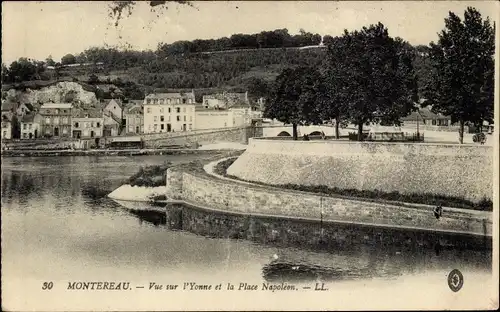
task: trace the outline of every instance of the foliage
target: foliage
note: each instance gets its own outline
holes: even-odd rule
[[[465,12],[463,21],[451,11],[445,21],[445,27],[439,35],[438,43],[431,43],[429,53],[433,69],[431,79],[425,86],[425,96],[428,100],[428,104],[432,105],[432,111],[451,116],[453,122],[460,122],[460,142],[463,143],[464,126],[467,121],[481,126],[483,121],[493,122],[494,90],[494,71],[495,31],[488,18],[484,20],[476,9],[469,7]]]
[[[360,31],[344,32],[343,36],[334,38],[328,41],[328,52],[326,76],[330,94],[334,94],[332,100],[336,106],[331,115],[335,117],[335,111],[341,110],[348,113],[349,120],[358,125],[358,132],[361,138],[363,125],[372,122],[399,123],[399,119],[409,114],[414,108],[417,93],[416,78],[412,64],[412,55],[411,46],[399,38],[390,37],[387,29],[383,24],[379,23],[365,28]]]
[[[290,35],[287,29],[279,29],[272,31],[264,31],[254,34],[234,34],[229,38],[225,37],[216,39],[201,40],[199,39],[192,41],[178,41],[171,44],[160,43],[158,46],[158,55],[165,57],[181,54],[196,53],[215,51],[247,49],[277,48],[300,47],[314,45],[318,45],[321,41],[321,35],[308,32],[301,29],[299,34],[295,35]]]
[[[423,194],[419,193],[409,194],[403,194],[396,191],[392,192],[387,192],[380,190],[365,190],[332,188],[324,185],[299,185],[295,184],[269,185],[264,183],[244,180],[227,174],[227,170],[238,157],[234,157],[220,162],[213,168],[216,174],[234,179],[261,185],[265,185],[299,191],[324,194],[328,196],[344,196],[353,199],[360,199],[378,201],[390,201],[420,204],[436,206],[439,205],[447,207],[451,207],[476,210],[489,211],[493,211],[493,203],[490,199],[484,198],[477,202],[473,202],[463,198],[433,194]]]
[[[51,55],[50,55],[46,58],[45,62],[47,66],[55,66],[55,64],[56,64]]]
[[[62,65],[66,65],[75,64],[76,63],[76,59],[74,55],[72,54],[67,54],[61,58],[61,63]]]
[[[268,102],[265,107],[264,116],[266,118],[276,119],[287,124],[292,124],[293,128],[293,139],[297,140],[297,125],[321,124],[320,104],[324,91],[324,87],[318,78],[320,75],[317,69],[310,67],[299,67],[294,69],[286,69],[278,76],[274,85]]]
[[[27,81],[36,80],[40,80],[43,72],[45,72],[44,63],[39,61],[33,60],[26,58],[20,58],[16,61],[12,62],[8,68],[2,63],[2,83],[13,83]]]
[[[126,183],[132,186],[142,186],[151,187],[166,186],[166,172],[169,167],[171,167],[172,163],[167,162],[161,165],[155,165],[144,167],[140,167],[139,171],[128,179]]]
[[[115,21],[114,25],[117,27],[120,21],[123,17],[124,12],[128,17],[133,13],[136,1],[126,0],[128,1],[111,1],[108,7],[109,11],[108,13],[109,17]],[[157,12],[157,18],[159,18],[159,11],[163,9],[164,10],[168,10],[168,4],[173,2],[186,5],[192,6],[191,1],[159,1],[144,1],[149,3],[151,10]],[[158,11],[154,8],[159,8]]]

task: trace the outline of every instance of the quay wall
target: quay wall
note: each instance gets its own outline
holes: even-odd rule
[[[180,167],[168,168],[167,175],[167,198],[176,199],[193,205],[230,213],[234,213],[246,215],[275,217],[338,223],[382,227],[396,229],[407,229],[453,233],[464,233],[482,236],[491,236],[492,230],[492,214],[483,212],[449,208],[444,208],[442,218],[436,219],[433,214],[432,207],[426,208],[414,208],[324,196],[312,193],[284,190],[231,180],[220,179],[202,172],[191,171]]]
[[[458,197],[476,201],[486,198],[491,200],[493,196],[493,147],[489,146],[428,143],[397,143],[330,141],[306,141],[272,140],[261,138],[249,139],[248,149],[228,168],[228,174],[249,181],[260,182],[273,185],[293,184],[314,185],[323,185],[333,188],[367,190],[381,190],[385,192],[396,191],[405,194],[433,194]]]

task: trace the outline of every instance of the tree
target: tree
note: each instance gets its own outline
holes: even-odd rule
[[[297,140],[298,136],[297,125],[321,124],[320,104],[322,91],[321,83],[318,79],[320,74],[316,69],[309,67],[300,67],[295,69],[287,68],[278,76],[271,92],[270,101],[266,104],[263,117],[275,119],[288,124],[292,123],[293,133],[293,139]]]
[[[46,59],[45,62],[47,66],[55,66],[55,62],[50,54]]]
[[[76,63],[76,59],[74,55],[70,54],[67,54],[61,58],[61,64],[63,65],[74,64]]]
[[[412,65],[412,53],[408,44],[399,38],[391,38],[383,24],[379,23],[369,27],[365,27],[360,31],[349,32],[345,30],[343,36],[327,40],[328,52],[326,77],[332,105],[331,116],[335,117],[337,113],[346,112],[349,120],[358,126],[358,140],[362,140],[363,125],[373,122],[394,123],[400,123],[400,118],[407,115],[413,110],[417,95],[416,77]]]
[[[445,28],[441,32],[437,43],[431,42],[429,54],[434,70],[429,83],[425,87],[425,94],[432,111],[451,116],[452,122],[458,122],[460,126],[459,131],[459,142],[463,143],[464,126],[468,122],[481,125],[484,120],[493,122],[494,92],[494,71],[495,31],[488,18],[483,21],[480,12],[469,6],[465,12],[463,21],[451,11],[445,21]]]

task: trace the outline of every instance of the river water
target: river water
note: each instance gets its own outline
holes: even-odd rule
[[[492,304],[490,289],[493,281],[491,251],[449,250],[401,250],[373,248],[354,244],[351,249],[341,251],[304,249],[299,246],[282,247],[258,244],[243,240],[210,238],[183,231],[172,230],[139,214],[132,212],[105,197],[141,166],[169,161],[177,163],[210,156],[184,155],[180,156],[98,157],[64,157],[2,158],[1,212],[2,220],[2,303],[4,310],[91,310],[268,309],[361,309],[418,307],[422,308],[485,308]],[[68,283],[80,281],[103,281],[130,282],[131,291],[82,291],[68,290]],[[233,283],[237,289],[242,282],[261,287],[265,282],[298,284],[296,292],[278,291],[227,290],[227,283]],[[300,278],[300,270],[283,273],[279,265],[275,265],[277,260],[329,274]],[[461,290],[455,294],[448,288],[447,275],[455,267],[463,273],[465,282]],[[183,290],[184,283],[222,284],[222,291]],[[148,291],[151,282],[162,284],[179,284],[177,291]],[[306,290],[302,287],[315,287],[317,282],[324,283],[325,291]],[[44,283],[51,283],[51,289],[42,290]]]

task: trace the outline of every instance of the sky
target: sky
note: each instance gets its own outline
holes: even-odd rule
[[[170,3],[169,9],[158,15],[150,11],[151,7],[146,3],[137,3],[131,16],[123,18],[117,27],[109,17],[108,2],[102,1],[2,1],[2,63],[9,64],[21,56],[44,61],[50,54],[56,62],[67,53],[77,54],[90,47],[107,45],[116,46],[131,44],[133,48],[141,50],[150,49],[155,50],[159,42],[170,43],[179,40],[187,40],[217,38],[239,33],[254,33],[286,27],[293,35],[301,29],[323,35],[340,35],[344,29],[355,30],[380,21],[388,28],[391,36],[399,36],[413,44],[426,44],[437,39],[437,34],[444,26],[444,19],[450,10],[461,16],[469,5],[479,10],[483,16],[488,16],[492,19],[498,19],[500,5],[495,1],[389,1],[383,2],[371,1],[367,2],[359,1],[240,1],[193,1],[194,7]]]

